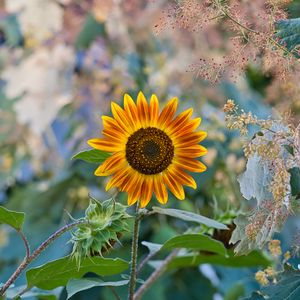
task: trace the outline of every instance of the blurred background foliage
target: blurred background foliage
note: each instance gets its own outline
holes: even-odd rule
[[[96,167],[81,161],[72,161],[71,157],[79,151],[87,148],[86,140],[101,135],[101,115],[110,113],[110,100],[121,102],[125,91],[135,97],[140,89],[148,96],[155,92],[162,103],[174,95],[180,99],[180,110],[193,106],[195,116],[202,116],[202,129],[208,131],[208,137],[204,144],[210,150],[203,159],[209,170],[195,177],[199,187],[196,191],[188,188],[186,201],[180,202],[171,197],[168,206],[198,212],[209,217],[214,217],[216,204],[219,211],[237,210],[249,204],[243,201],[236,178],[245,169],[241,137],[226,129],[222,107],[228,98],[233,98],[240,107],[262,118],[285,111],[293,110],[295,122],[299,122],[300,110],[300,94],[290,102],[289,88],[281,94],[271,95],[272,75],[263,73],[259,65],[249,65],[236,82],[224,80],[214,86],[187,70],[203,49],[201,43],[211,43],[212,35],[216,43],[222,43],[222,31],[212,28],[200,37],[181,29],[176,31],[168,30],[156,35],[154,28],[167,1],[57,0],[1,0],[0,5],[0,66],[1,70],[0,91],[0,204],[12,209],[26,212],[25,232],[33,249],[59,227],[69,221],[69,214],[75,217],[82,216],[88,204],[88,195],[104,200],[111,196],[104,191],[105,179],[94,177],[93,172]],[[232,268],[205,264],[198,267],[175,270],[157,282],[144,298],[166,300],[175,299],[218,299],[235,300],[259,287],[254,278],[255,268]],[[0,226],[0,282],[4,282],[11,274],[24,255],[24,250],[17,234],[11,228]],[[141,240],[161,243],[187,229],[186,223],[160,215],[144,219],[141,230]],[[66,234],[53,244],[32,266],[35,266],[71,252],[71,245],[66,243],[70,236]],[[290,219],[283,231],[278,237],[282,242],[283,249],[288,249],[293,242],[293,236],[300,221],[295,217]],[[95,288],[75,295],[71,299],[112,299],[111,290],[104,288]],[[126,234],[121,238],[122,246],[118,245],[108,255],[112,257],[118,256],[130,260],[130,234]],[[293,1],[288,8],[291,17],[300,17],[300,1]],[[125,300],[126,288],[119,287],[120,298]],[[140,257],[147,253],[146,247],[140,246]],[[17,281],[17,285],[24,284],[24,276]],[[126,196],[120,195],[120,201],[125,204]],[[144,274],[150,274],[151,268],[147,267]],[[66,297],[63,290],[61,300]]]

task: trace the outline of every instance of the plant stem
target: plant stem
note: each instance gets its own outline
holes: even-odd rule
[[[134,295],[134,296],[133,300],[140,300],[143,295],[156,280],[166,271],[168,265],[177,254],[178,254],[179,250],[178,248],[170,253],[162,263],[150,276],[137,291]]]
[[[29,246],[27,241],[24,235],[21,235],[21,236],[25,244],[26,250],[26,255],[23,260],[22,262],[11,276],[2,287],[0,290],[0,296],[3,296],[6,291],[10,286],[11,284],[15,282],[15,281],[28,265],[40,255],[53,241],[69,230],[85,222],[81,220],[64,226],[58,230],[54,233],[46,240],[31,254],[30,254],[29,250]],[[24,236],[25,239],[23,239]]]
[[[26,253],[26,257],[29,257],[30,255],[30,247],[28,241],[26,237],[22,231],[18,231],[18,232],[24,243]]]
[[[137,258],[138,247],[139,227],[141,218],[139,214],[139,202],[138,202],[136,207],[136,211],[134,225],[132,240],[131,261],[131,268],[129,285],[128,296],[128,300],[132,300],[134,299],[134,295],[136,284],[136,278]]]

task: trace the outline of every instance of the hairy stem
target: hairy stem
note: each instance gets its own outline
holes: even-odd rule
[[[15,282],[15,281],[28,265],[40,255],[53,241],[69,230],[85,222],[81,220],[64,226],[58,230],[54,233],[46,240],[31,254],[30,255],[29,249],[29,245],[27,241],[27,240],[23,234],[21,234],[21,236],[25,244],[26,251],[26,255],[23,260],[22,262],[11,276],[2,287],[0,290],[0,296],[3,296],[6,291],[10,286],[11,284]]]
[[[136,278],[137,258],[138,246],[139,228],[141,217],[139,214],[139,203],[137,203],[136,210],[134,225],[132,241],[131,260],[131,268],[129,285],[128,296],[128,300],[132,300],[134,299],[134,295],[136,284]]]
[[[26,253],[26,257],[29,257],[30,255],[30,246],[26,237],[22,231],[21,230],[19,231],[18,232],[24,243]]]
[[[170,253],[162,263],[150,276],[137,291],[134,295],[134,300],[140,300],[143,295],[150,287],[166,270],[168,265],[172,260],[178,254],[179,250],[178,248]]]

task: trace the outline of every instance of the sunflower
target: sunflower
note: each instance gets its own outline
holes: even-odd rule
[[[149,104],[141,91],[138,95],[136,104],[128,94],[124,94],[124,109],[112,101],[111,108],[113,117],[103,116],[103,137],[89,140],[88,144],[94,148],[112,153],[110,157],[94,171],[96,176],[112,176],[106,186],[106,190],[115,187],[128,194],[128,206],[139,200],[141,207],[145,207],[151,199],[153,192],[160,203],[165,204],[168,200],[167,187],[177,199],[183,200],[185,196],[183,185],[196,189],[197,185],[193,177],[186,172],[203,172],[207,167],[196,158],[208,153],[205,147],[199,144],[208,134],[203,131],[195,131],[200,124],[201,118],[191,119],[193,108],[184,111],[178,115],[174,117],[178,103],[178,99],[173,97],[159,113],[159,104],[156,95],[152,95]]]

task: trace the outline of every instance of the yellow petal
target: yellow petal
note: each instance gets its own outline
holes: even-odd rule
[[[193,113],[193,109],[191,108],[189,109],[184,111],[174,118],[171,122],[166,129],[166,130],[169,134],[173,134],[177,132],[183,126],[187,124],[189,120]]]
[[[183,188],[181,184],[177,181],[174,178],[168,170],[166,170],[163,174],[164,181],[167,185],[169,189],[174,195],[174,196],[180,200],[183,200],[185,197],[185,193]]]
[[[193,177],[182,170],[178,167],[174,166],[173,167],[169,169],[174,179],[183,185],[185,185],[195,189],[197,188],[197,185]]]
[[[179,167],[192,172],[203,172],[206,170],[206,166],[202,163],[199,161],[195,159],[189,158],[180,157],[176,157],[174,160],[174,163],[178,165]]]
[[[163,129],[170,124],[176,111],[178,103],[178,99],[176,98],[172,98],[167,104],[162,111],[159,116],[158,120],[157,124],[158,123],[159,128],[163,128]]]
[[[175,150],[175,155],[178,156],[193,158],[200,157],[206,154],[207,153],[207,149],[201,145],[197,145],[199,144],[188,147],[176,147]]]
[[[135,129],[136,130],[140,128],[141,126],[138,116],[138,113],[137,108],[133,100],[130,95],[126,94],[124,96],[124,109],[126,112],[131,121],[132,124]]]
[[[117,103],[113,102],[111,104],[111,108],[113,116],[118,123],[126,132],[131,133],[132,133],[134,129],[132,127],[129,121],[126,113]]]
[[[142,187],[142,193],[140,198],[141,208],[147,207],[146,206],[150,201],[152,196],[153,190],[153,177],[151,176],[145,176],[145,178]]]
[[[124,151],[121,151],[116,153],[110,157],[106,159],[104,163],[96,169],[95,174],[97,176],[107,176],[113,173],[120,168],[124,167],[126,164],[125,154]]]
[[[203,131],[198,131],[200,132],[194,132],[184,135],[186,136],[175,137],[173,138],[174,142],[174,146],[181,147],[181,148],[186,147],[192,146],[197,144],[203,140],[204,140],[207,135],[207,133]]]
[[[166,204],[168,200],[168,193],[166,188],[161,174],[158,174],[153,177],[154,179],[154,192],[157,199],[161,204]]]
[[[157,98],[156,95],[153,94],[151,97],[150,102],[150,109],[149,107],[150,113],[150,126],[155,126],[157,123],[159,112],[159,103]]]
[[[138,116],[142,126],[143,127],[145,128],[149,126],[149,109],[147,101],[143,93],[141,92],[139,92],[137,99],[137,104]]]
[[[116,152],[120,151],[125,150],[125,144],[113,139],[109,138],[97,138],[93,139],[89,139],[87,143],[92,147],[96,149],[108,152]]]

